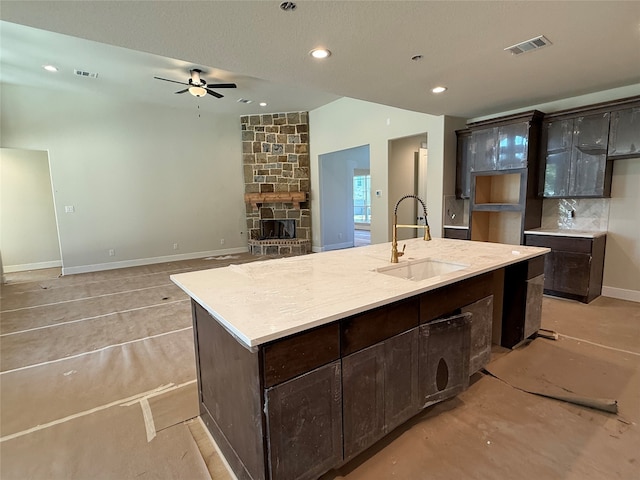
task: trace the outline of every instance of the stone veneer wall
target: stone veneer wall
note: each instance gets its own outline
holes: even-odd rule
[[[256,210],[250,203],[246,204],[247,227],[250,241],[260,237],[260,219],[296,219],[296,239],[311,241],[311,220],[308,195],[310,188],[310,166],[308,140],[308,112],[291,112],[270,114],[241,116],[245,193],[298,192],[306,192],[308,201],[300,203],[300,208],[295,208],[295,204],[286,202],[274,203],[262,203]]]

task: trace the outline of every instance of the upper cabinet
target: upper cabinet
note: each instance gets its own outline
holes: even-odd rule
[[[520,114],[469,124],[467,129],[456,132],[458,141],[457,160],[456,191],[457,198],[470,198],[471,190],[471,172],[490,172],[530,168],[533,163],[537,164],[539,148],[540,126],[543,115],[540,111],[531,111]]]
[[[610,182],[612,165],[607,162],[607,150],[610,114],[606,113],[553,120],[546,120],[543,128],[546,150],[543,197],[597,197],[610,195]],[[608,184],[604,181],[609,178]]]
[[[611,158],[623,158],[636,157],[640,156],[640,106],[637,106],[613,112],[611,116],[608,149],[608,156]]]
[[[539,193],[546,198],[593,198],[610,196],[613,160],[640,156],[640,97],[627,99],[546,115],[543,123],[542,134],[542,156]]]

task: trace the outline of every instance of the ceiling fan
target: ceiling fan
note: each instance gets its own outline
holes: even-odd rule
[[[175,92],[177,94],[182,94],[188,92],[197,97],[202,97],[209,94],[217,98],[222,98],[223,95],[210,89],[213,88],[235,88],[237,87],[235,83],[229,83],[209,84],[199,75],[203,72],[198,69],[190,69],[191,78],[189,78],[188,83],[157,77],[153,77],[156,79],[189,86],[188,88]]]

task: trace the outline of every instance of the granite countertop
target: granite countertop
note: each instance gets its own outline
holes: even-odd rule
[[[538,228],[530,230],[524,230],[524,234],[547,235],[558,236],[573,237],[592,238],[596,238],[607,234],[607,231],[594,231],[571,229],[557,229]]]
[[[172,275],[171,280],[202,306],[245,346],[249,348],[377,307],[546,253],[548,248],[435,238],[429,243],[417,238],[400,242],[399,249],[406,243],[405,254],[398,265],[415,260],[428,258],[465,265],[461,270],[418,281],[395,277],[374,271],[378,268],[390,266],[391,243],[234,265],[226,267]]]

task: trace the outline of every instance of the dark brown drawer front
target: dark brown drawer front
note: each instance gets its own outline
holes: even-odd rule
[[[381,307],[366,313],[346,319],[341,322],[342,338],[342,355],[345,356],[406,331],[418,325],[419,311],[419,302],[416,297],[408,300]]]
[[[264,375],[264,383],[267,388],[300,375],[340,358],[340,329],[338,321],[330,324],[307,332],[282,339],[263,347]]]
[[[454,239],[458,239],[467,240],[469,237],[469,229],[460,229],[448,228],[444,227],[444,238]]]
[[[462,306],[467,305],[493,294],[493,271],[452,285],[443,287],[421,295],[420,300],[420,323],[426,323],[451,313]]]
[[[542,256],[536,257],[528,261],[528,267],[527,280],[529,280],[543,274],[544,272],[545,258],[548,254]]]
[[[557,250],[578,253],[590,253],[592,248],[592,238],[563,237],[542,235],[525,235],[525,244],[531,246],[538,246],[551,248],[553,250]]]

